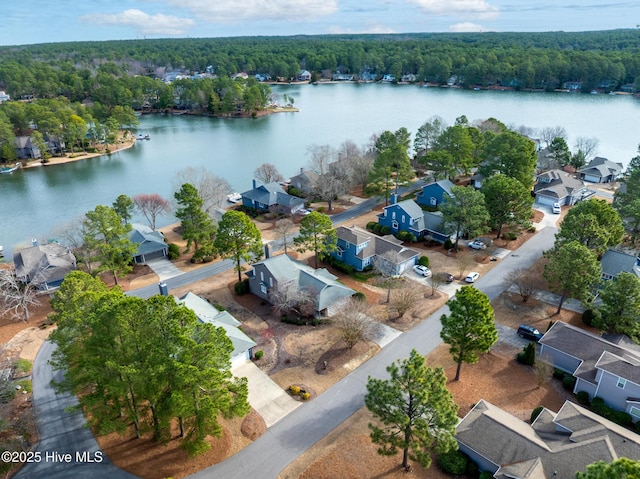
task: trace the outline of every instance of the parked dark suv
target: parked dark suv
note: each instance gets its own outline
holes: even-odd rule
[[[521,337],[533,341],[538,341],[542,338],[543,334],[537,329],[528,325],[522,324],[518,327],[517,334]]]

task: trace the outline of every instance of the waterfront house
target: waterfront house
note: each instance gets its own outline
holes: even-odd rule
[[[15,139],[17,157],[20,159],[33,159],[41,157],[41,153],[37,146],[32,142],[31,136],[17,136]]]
[[[289,184],[300,191],[308,194],[312,193],[315,185],[318,180],[319,176],[315,171],[311,170],[305,170],[304,168],[300,168],[300,173],[290,178]]]
[[[580,179],[576,178],[571,174],[558,169],[552,169],[539,174],[534,189],[535,198],[537,203],[551,206],[555,203],[562,205],[572,205],[581,200],[587,198],[590,194],[586,187]]]
[[[233,350],[231,356],[231,367],[235,366],[252,358],[253,354],[253,349],[257,343],[248,336],[240,329],[241,323],[232,315],[227,311],[220,311],[205,299],[191,292],[189,292],[181,297],[176,299],[177,304],[181,304],[190,309],[195,313],[200,322],[210,324],[217,328],[223,328],[227,336],[231,341],[233,345]]]
[[[132,228],[128,235],[131,242],[137,245],[137,250],[133,257],[135,264],[143,264],[150,260],[168,256],[168,246],[162,233],[153,230],[147,226],[139,224],[131,224]]]
[[[640,457],[640,438],[637,434],[598,415],[593,412],[567,400],[557,413],[544,407],[533,423],[529,424],[484,400],[480,400],[456,427],[456,437],[460,450],[469,456],[479,467],[480,471],[488,471],[496,478],[540,479],[549,478],[574,478],[577,471],[584,471],[589,464],[596,461],[611,462],[621,457],[636,459]]]
[[[389,227],[392,233],[396,234],[401,231],[405,231],[413,234],[417,238],[430,236],[429,237],[438,242],[443,243],[451,236],[445,232],[441,213],[424,211],[414,200],[406,200],[396,203],[396,195],[392,194],[390,198],[390,205],[383,208],[383,212],[377,215],[379,224]]]
[[[337,244],[337,250],[331,253],[333,257],[354,267],[356,271],[363,271],[366,267],[371,266],[375,263],[377,257],[389,252],[397,253],[399,261],[393,274],[400,275],[416,264],[420,253],[416,250],[403,246],[401,241],[390,235],[380,237],[356,226],[341,226],[336,229],[338,239]]]
[[[305,70],[300,70],[296,76],[296,81],[310,81],[311,79],[311,74],[309,71]]]
[[[13,258],[16,276],[21,282],[35,284],[40,290],[46,290],[57,288],[62,282],[67,274],[76,269],[76,259],[70,249],[61,245],[56,242],[52,242],[41,245],[34,241],[33,246],[14,253]]]
[[[300,198],[290,195],[283,190],[282,186],[278,183],[274,182],[262,185],[258,185],[255,179],[253,181],[253,188],[241,194],[243,206],[247,208],[254,208],[261,211],[267,211],[271,208],[276,209],[278,213],[285,214],[293,214],[304,208],[304,200]]]
[[[339,301],[352,296],[356,292],[338,281],[336,277],[323,268],[315,269],[301,262],[294,260],[285,254],[268,258],[251,265],[251,270],[246,273],[249,279],[249,286],[250,292],[271,304],[271,293],[276,291],[278,287],[287,287],[292,286],[299,290],[305,289],[312,292],[315,298],[315,306],[316,315],[324,316],[332,314],[332,309]]]
[[[451,189],[454,185],[450,180],[446,179],[444,180],[436,181],[423,186],[421,191],[417,194],[415,202],[421,205],[432,208],[437,208],[438,205],[451,196]]]
[[[622,163],[616,163],[602,157],[596,157],[586,165],[578,170],[581,178],[585,181],[593,183],[609,183],[617,180],[622,175],[623,165]]]
[[[4,91],[0,91],[0,103],[11,100],[10,99],[10,95],[6,94],[6,92]]]
[[[609,407],[629,413],[634,422],[640,420],[640,347],[624,335],[608,335],[598,336],[582,329],[557,320],[540,340],[540,357],[550,357],[554,366],[574,376],[576,380],[573,392],[577,393],[581,391],[587,392],[590,398],[601,397]]]

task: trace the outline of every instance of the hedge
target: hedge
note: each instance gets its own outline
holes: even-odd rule
[[[437,461],[438,465],[444,472],[455,475],[460,475],[466,473],[469,460],[468,456],[460,451],[456,450],[452,450],[440,455],[439,454]]]
[[[544,408],[543,406],[539,406],[535,408],[534,408],[530,416],[530,423],[533,423],[537,418]]]

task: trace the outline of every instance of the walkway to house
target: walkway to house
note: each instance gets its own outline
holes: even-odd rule
[[[183,274],[184,273],[166,258],[159,258],[157,259],[151,260],[145,263],[154,271],[154,273],[158,276],[160,281],[163,281],[170,278]]]
[[[252,361],[247,361],[238,365],[232,367],[231,372],[236,377],[246,377],[248,381],[248,402],[264,419],[267,427],[270,427],[302,404],[291,397],[265,373],[258,368]]]

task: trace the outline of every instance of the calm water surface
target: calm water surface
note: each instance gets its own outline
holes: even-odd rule
[[[599,138],[598,155],[626,164],[635,155],[640,138],[640,101],[630,96],[476,91],[369,84],[274,86],[274,93],[293,95],[299,113],[281,113],[258,119],[216,119],[158,115],[142,117],[139,131],[150,134],[152,140],[139,142],[133,148],[108,156],[61,165],[28,169],[0,177],[0,242],[8,254],[19,245],[29,245],[31,238],[44,239],[59,236],[60,227],[100,204],[111,204],[119,194],[157,193],[171,199],[177,172],[188,166],[203,166],[228,180],[234,190],[240,192],[250,189],[253,170],[263,162],[274,163],[285,176],[293,175],[308,162],[307,148],[313,144],[337,145],[348,139],[364,146],[373,133],[405,127],[413,134],[421,124],[434,115],[439,115],[451,125],[460,115],[466,115],[469,121],[493,117],[512,127],[525,126],[537,129],[561,124],[568,132],[570,148],[579,136]],[[160,219],[159,226],[175,220],[167,217]]]

